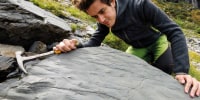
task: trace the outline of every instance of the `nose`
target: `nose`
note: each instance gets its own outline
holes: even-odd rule
[[[105,17],[102,15],[98,15],[97,21],[100,23],[103,23],[105,21]]]

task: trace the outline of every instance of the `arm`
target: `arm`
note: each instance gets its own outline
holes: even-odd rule
[[[106,26],[99,24],[98,23],[98,28],[94,34],[92,36],[88,42],[84,43],[78,43],[78,46],[77,44],[77,40],[75,39],[70,39],[72,40],[66,39],[65,39],[58,44],[54,47],[53,48],[54,50],[58,50],[64,52],[68,52],[77,48],[77,47],[80,48],[85,47],[100,46],[101,42],[103,41],[105,37],[109,32],[109,28],[106,27]]]
[[[92,36],[88,42],[82,44],[84,48],[85,47],[100,46],[102,41],[104,40],[106,36],[109,32],[109,28],[104,25],[100,24],[97,24],[98,28],[96,31]]]
[[[174,60],[174,63],[175,65],[173,69],[174,73],[188,73],[189,69],[189,61],[188,50],[186,42],[184,35],[179,26],[175,23],[162,11],[152,3],[148,0],[142,5],[144,13],[143,18],[143,19],[153,27],[159,30],[161,33],[166,34],[168,40],[171,44],[172,52]]]
[[[143,10],[143,14],[141,18],[151,25],[153,27],[157,29],[162,33],[166,34],[169,41],[170,41],[172,49],[172,52],[174,60],[175,65],[173,69],[174,73],[176,74],[175,79],[177,79],[180,83],[185,85],[185,87],[184,91],[188,94],[190,89],[190,95],[191,97],[198,96],[200,95],[200,82],[198,81],[194,78],[189,75],[188,76],[189,66],[189,59],[187,46],[186,41],[184,35],[179,26],[175,23],[162,11],[158,8],[152,3],[148,0],[144,0],[144,2],[141,6]]]

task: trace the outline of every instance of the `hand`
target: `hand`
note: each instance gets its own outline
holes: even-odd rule
[[[72,50],[76,49],[77,41],[76,39],[70,39],[72,40],[66,39],[65,39],[62,41],[54,47],[53,48],[54,51],[58,50],[62,52],[68,52]]]
[[[187,93],[189,93],[189,89],[190,91],[190,95],[191,97],[195,97],[195,95],[198,96],[200,95],[200,82],[198,81],[194,78],[189,75],[177,75],[176,74],[175,79],[177,79],[180,83],[185,85],[185,87],[184,91]]]

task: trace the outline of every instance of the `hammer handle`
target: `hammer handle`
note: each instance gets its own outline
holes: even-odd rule
[[[49,52],[38,54],[31,56],[26,57],[22,57],[24,61],[25,60],[28,60],[37,58],[45,56],[50,55],[55,53],[55,51],[49,51]],[[56,54],[57,54],[57,53],[56,52]]]
[[[62,52],[59,50],[52,51],[54,50],[44,53],[38,54],[31,56],[26,57],[22,57],[24,61],[25,60],[28,60],[37,58],[49,55],[54,54],[60,54]],[[78,46],[79,44],[78,40],[74,39],[75,45]]]

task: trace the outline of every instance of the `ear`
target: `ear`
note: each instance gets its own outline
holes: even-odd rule
[[[112,7],[115,7],[115,0],[112,0],[110,4],[111,4]]]

